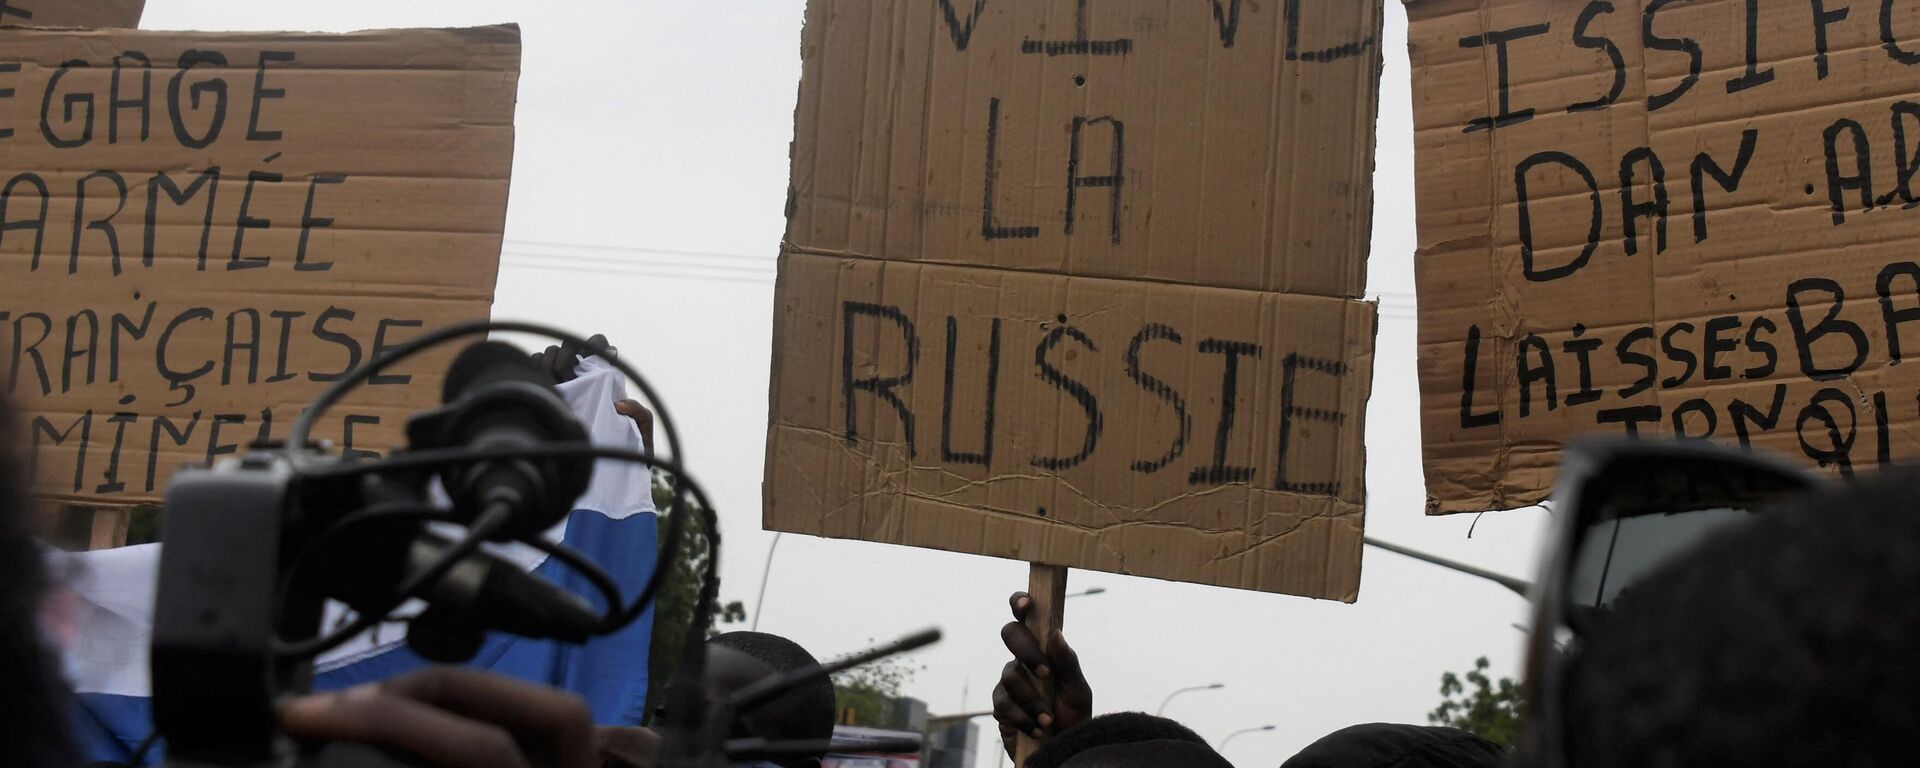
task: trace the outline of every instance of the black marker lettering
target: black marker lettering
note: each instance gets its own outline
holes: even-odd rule
[[[115,425],[113,441],[102,483],[93,488],[95,493],[117,493],[125,490],[125,483],[118,478],[120,459],[127,424],[136,423],[139,417],[138,413],[121,411],[108,418],[108,422]]]
[[[1167,403],[1174,409],[1178,422],[1178,431],[1168,450],[1160,457],[1152,461],[1136,460],[1130,465],[1134,471],[1149,474],[1159,471],[1183,454],[1192,429],[1191,418],[1184,400],[1171,386],[1142,370],[1140,359],[1141,349],[1147,341],[1166,340],[1178,345],[1184,343],[1178,331],[1166,325],[1150,324],[1137,333],[1130,342],[1126,357],[1126,368],[1128,376],[1141,387]]]
[[[279,343],[275,373],[267,378],[265,382],[272,383],[296,378],[298,374],[287,371],[287,366],[290,356],[291,321],[305,315],[305,312],[280,310],[274,310],[269,315],[280,322]]]
[[[1787,387],[1784,383],[1774,387],[1770,407],[1765,411],[1760,411],[1742,399],[1734,399],[1727,409],[1739,442],[1743,448],[1752,448],[1750,424],[1754,424],[1769,432],[1777,426],[1784,401]]]
[[[221,426],[225,424],[244,425],[248,419],[242,414],[214,414],[211,419],[208,438],[208,446],[205,459],[206,464],[211,465],[218,456],[238,454],[239,444],[222,444],[220,436]]]
[[[89,64],[82,59],[64,61],[49,77],[41,107],[39,125],[42,135],[50,146],[61,149],[77,148],[89,143],[92,137],[95,114],[94,94],[83,92],[66,94],[62,99],[62,122],[70,125],[75,122],[75,108],[83,105],[85,117],[81,121],[81,131],[78,137],[63,137],[55,132],[52,123],[53,102],[62,79],[75,68],[90,68]]]
[[[204,188],[207,192],[198,253],[197,270],[204,270],[212,227],[220,170],[219,166],[212,166],[196,175],[183,191],[165,171],[158,172],[148,182],[147,204],[144,221],[145,233],[142,260],[144,266],[151,267],[154,259],[158,221],[159,196],[163,190],[174,206],[183,206]]]
[[[1768,334],[1776,333],[1777,325],[1765,316],[1757,317],[1749,327],[1745,339],[1745,346],[1749,352],[1761,354],[1764,360],[1761,364],[1747,369],[1742,374],[1743,378],[1751,380],[1767,378],[1777,369],[1778,357],[1777,349],[1772,343],[1758,339],[1758,335],[1763,331]]]
[[[257,383],[260,353],[260,335],[261,329],[260,316],[257,310],[244,308],[230,312],[226,318],[226,330],[221,379],[222,385],[230,385],[232,381],[234,357],[237,350],[247,350],[249,367],[244,383],[250,384]],[[237,322],[243,315],[246,319],[245,331],[246,341],[238,341],[238,332],[243,327]]]
[[[150,136],[151,90],[152,73],[150,60],[145,54],[136,51],[127,51],[114,57],[110,83],[108,111],[108,128],[109,144],[119,143],[119,114],[122,109],[137,108],[139,116],[139,140],[145,142]],[[122,98],[121,93],[121,79],[123,63],[127,60],[139,62],[140,77],[139,94],[136,98]]]
[[[1517,165],[1514,176],[1518,207],[1518,223],[1524,276],[1531,282],[1545,282],[1568,276],[1585,266],[1598,246],[1603,216],[1602,202],[1595,178],[1585,165],[1571,156],[1557,151],[1543,151],[1530,156]],[[1579,256],[1566,264],[1548,269],[1541,269],[1536,267],[1527,179],[1529,170],[1547,163],[1556,163],[1575,172],[1584,180],[1589,193],[1591,210],[1590,227],[1585,244]]]
[[[85,374],[84,385],[93,385],[96,380],[99,323],[96,313],[90,309],[83,309],[68,317],[66,324],[66,341],[62,364],[61,393],[70,392],[74,382],[73,364],[76,359],[85,358]],[[79,326],[83,317],[85,321],[84,337]],[[83,347],[75,347],[83,338],[85,343]]]
[[[1666,247],[1668,193],[1664,183],[1664,168],[1657,155],[1649,147],[1638,147],[1623,155],[1620,168],[1624,252],[1630,256],[1638,254],[1637,221],[1644,217],[1650,217],[1654,224],[1654,253],[1663,253]],[[1634,191],[1637,184],[1634,169],[1641,162],[1646,162],[1651,180],[1652,199],[1644,202],[1635,202]]]
[[[310,381],[319,382],[330,382],[342,379],[360,365],[362,357],[362,349],[360,343],[352,335],[331,330],[327,327],[328,321],[337,319],[352,322],[355,318],[355,312],[331,306],[318,315],[313,327],[315,337],[342,347],[347,353],[347,359],[341,370],[336,373],[322,373],[310,371],[307,376]]]
[[[332,267],[334,262],[307,262],[307,255],[310,236],[313,229],[331,227],[334,223],[333,217],[314,217],[313,213],[315,196],[320,185],[343,184],[347,177],[340,174],[316,174],[310,182],[301,223],[301,230],[297,248],[294,269],[298,271],[329,271]]]
[[[148,332],[157,303],[149,301],[137,326],[128,315],[117,313],[111,319],[109,337],[110,341],[109,382],[120,382],[121,341],[123,330],[127,337],[134,341],[141,341]]]
[[[992,319],[988,349],[987,376],[983,411],[984,421],[981,449],[978,453],[965,453],[952,450],[952,420],[954,400],[954,386],[958,341],[958,319],[950,315],[947,319],[947,347],[942,406],[941,456],[943,462],[953,464],[970,464],[991,468],[993,452],[1001,342],[1002,320],[997,317]]]
[[[119,173],[108,170],[100,170],[82,177],[76,184],[76,207],[73,225],[70,253],[69,275],[77,272],[82,235],[85,230],[100,231],[105,237],[111,259],[112,274],[118,275],[122,273],[121,253],[116,230],[112,220],[120,214],[127,202],[129,189],[124,179]],[[101,218],[90,221],[86,218],[87,191],[88,181],[103,179],[112,184],[116,195],[116,203],[111,213]]]
[[[175,136],[182,146],[195,149],[205,149],[217,139],[222,129],[227,109],[227,83],[219,76],[196,82],[188,88],[191,110],[201,110],[202,98],[211,95],[213,103],[211,116],[203,135],[193,136],[186,124],[181,102],[183,79],[198,65],[227,67],[227,58],[219,52],[188,49],[181,54],[178,61],[178,71],[170,81],[168,109]]]
[[[1612,409],[1603,409],[1596,412],[1596,424],[1623,424],[1627,437],[1639,437],[1639,425],[1659,423],[1662,417],[1662,408],[1655,405],[1616,408]]]
[[[278,51],[264,50],[260,52],[254,85],[254,92],[246,137],[247,141],[274,141],[282,139],[282,132],[278,130],[261,130],[260,123],[263,101],[269,99],[283,99],[286,92],[283,88],[266,88],[264,84],[268,62],[292,62],[296,55],[290,51]]]
[[[1689,56],[1688,73],[1675,87],[1664,93],[1649,96],[1647,102],[1649,111],[1656,111],[1675,102],[1694,86],[1698,80],[1702,69],[1702,51],[1697,41],[1689,37],[1675,39],[1658,37],[1654,32],[1655,18],[1658,12],[1676,0],[1652,0],[1644,7],[1642,22],[1642,42],[1647,49],[1685,53]]]
[[[1007,227],[998,226],[995,221],[995,189],[997,177],[997,152],[1000,106],[1000,99],[994,96],[990,101],[986,148],[986,165],[982,222],[982,235],[985,240],[1038,238],[1040,231],[1037,226]]]
[[[38,477],[38,463],[43,436],[55,447],[64,447],[74,436],[75,429],[79,431],[77,443],[74,447],[75,469],[71,491],[78,492],[82,489],[87,451],[90,435],[93,412],[89,410],[81,414],[64,430],[56,430],[51,422],[44,416],[35,416],[31,423],[31,448],[28,477]]]
[[[1583,324],[1575,324],[1573,328],[1573,338],[1563,344],[1563,350],[1575,356],[1577,362],[1579,390],[1565,397],[1562,402],[1569,407],[1594,402],[1600,399],[1603,393],[1592,386],[1591,353],[1604,345],[1600,338],[1582,338],[1586,330]]]
[[[47,340],[53,328],[51,318],[41,312],[31,312],[23,314],[14,320],[13,329],[13,352],[10,368],[10,392],[17,391],[21,358],[23,354],[31,358],[40,384],[40,395],[45,396],[51,394],[52,389],[46,364],[38,349],[39,345]],[[41,326],[39,337],[30,344],[23,344],[23,324],[30,319],[37,320]]]
[[[1661,336],[1662,350],[1669,361],[1685,364],[1684,371],[1679,375],[1663,379],[1661,383],[1663,388],[1672,389],[1683,385],[1691,379],[1698,366],[1697,358],[1689,349],[1676,345],[1674,341],[1675,337],[1684,334],[1692,334],[1695,328],[1691,323],[1681,322],[1673,325]]]
[[[1262,352],[1260,346],[1252,343],[1210,338],[1201,341],[1197,348],[1202,354],[1223,354],[1223,373],[1220,394],[1220,419],[1216,429],[1212,461],[1208,465],[1194,468],[1189,475],[1189,483],[1195,485],[1214,485],[1251,482],[1254,468],[1229,466],[1227,462],[1231,434],[1237,414],[1239,357],[1258,359]]]
[[[243,244],[245,233],[250,229],[270,229],[272,223],[269,219],[257,218],[250,215],[250,206],[255,184],[260,182],[279,183],[284,180],[282,174],[256,170],[249,172],[244,188],[236,225],[232,252],[227,267],[228,271],[267,267],[271,257],[243,257]]]
[[[184,390],[182,398],[176,402],[167,404],[167,407],[178,407],[191,401],[197,391],[190,382],[212,371],[215,365],[211,357],[202,365],[190,371],[180,371],[170,366],[168,354],[169,343],[174,333],[185,323],[192,320],[212,321],[213,315],[211,309],[202,307],[187,310],[170,321],[158,338],[155,357],[157,371],[170,382],[169,392]]]
[[[1516,111],[1511,110],[1508,45],[1512,42],[1532,36],[1545,34],[1549,29],[1548,22],[1504,30],[1489,31],[1482,35],[1467,36],[1458,40],[1461,48],[1479,48],[1489,45],[1495,46],[1496,67],[1498,91],[1498,114],[1491,116],[1474,118],[1465,126],[1464,133],[1493,129],[1531,120],[1536,110],[1529,108]]]
[[[382,422],[378,416],[349,414],[344,417],[342,439],[342,458],[350,460],[358,459],[369,460],[378,460],[382,455],[377,451],[354,448],[354,426],[359,425],[376,426]]]
[[[1894,262],[1881,269],[1876,281],[1876,290],[1881,308],[1886,334],[1886,342],[1890,365],[1898,365],[1903,359],[1903,347],[1900,327],[1902,323],[1920,320],[1920,306],[1896,309],[1893,300],[1893,281],[1902,276],[1907,278],[1917,299],[1920,299],[1920,265],[1913,262]]]
[[[1704,439],[1712,437],[1716,431],[1718,414],[1709,402],[1701,398],[1695,398],[1686,401],[1672,411],[1671,419],[1675,436],[1679,439]],[[1697,414],[1705,419],[1704,430],[1698,433],[1690,432],[1687,422],[1689,414]]]
[[[394,346],[387,343],[387,332],[389,328],[419,328],[423,326],[423,320],[399,320],[382,318],[377,324],[374,340],[370,356],[377,360]],[[411,374],[399,374],[379,373],[368,378],[368,385],[404,385],[411,382]]]
[[[1546,407],[1549,412],[1558,408],[1558,402],[1554,364],[1547,342],[1537,335],[1531,333],[1519,340],[1516,346],[1516,376],[1519,393],[1519,415],[1524,418],[1530,415],[1534,382],[1543,382]],[[1537,353],[1539,363],[1531,365],[1528,361],[1530,348]]]
[[[21,173],[11,178],[0,190],[0,244],[8,233],[23,230],[32,230],[35,236],[29,271],[37,271],[40,262],[49,202],[48,188],[40,176],[33,173]],[[31,219],[13,220],[10,215],[15,188],[22,183],[30,185],[39,199],[38,213]]]
[[[1758,130],[1748,129],[1743,132],[1741,143],[1731,172],[1726,171],[1708,153],[1702,152],[1696,155],[1691,166],[1691,184],[1693,200],[1693,222],[1695,242],[1702,242],[1708,237],[1707,214],[1708,210],[1704,184],[1706,178],[1712,178],[1721,189],[1729,193],[1737,191],[1745,171],[1752,158],[1757,140]]]
[[[1832,12],[1825,9],[1825,0],[1810,0],[1813,17],[1815,48],[1815,61],[1818,79],[1825,80],[1829,73],[1827,28],[1831,25],[1845,19],[1850,12],[1850,8],[1841,8]]]
[[[1574,104],[1568,107],[1568,112],[1579,112],[1603,109],[1615,103],[1623,92],[1627,79],[1624,57],[1618,45],[1606,36],[1589,35],[1587,31],[1592,23],[1599,15],[1613,13],[1614,6],[1605,0],[1594,0],[1583,9],[1576,23],[1573,36],[1573,43],[1579,48],[1600,50],[1606,54],[1613,74],[1613,80],[1606,94],[1596,100]]]
[[[1801,410],[1796,421],[1796,431],[1803,453],[1822,467],[1836,467],[1844,477],[1852,478],[1851,450],[1857,436],[1857,415],[1851,399],[1838,389],[1824,388],[1815,393]],[[1808,424],[1817,421],[1823,426],[1828,438],[1827,445],[1816,446],[1808,441]],[[1844,412],[1849,417],[1844,434],[1835,415],[1836,410]],[[1829,402],[1837,407],[1832,411],[1828,407]]]
[[[1349,42],[1321,49],[1304,51],[1299,50],[1299,39],[1301,0],[1285,0],[1286,40],[1285,59],[1289,61],[1330,62],[1358,55],[1373,46],[1374,38],[1370,36],[1358,41]],[[1504,56],[1504,43],[1500,43],[1500,51]],[[1216,1],[1216,18],[1218,13]]]
[[[1482,335],[1480,327],[1476,324],[1469,327],[1464,355],[1462,393],[1460,407],[1460,421],[1462,430],[1497,425],[1501,420],[1501,414],[1497,407],[1491,411],[1476,414],[1472,411],[1477,375],[1478,355]]]
[[[917,361],[920,345],[913,324],[898,307],[849,301],[843,302],[842,386],[845,414],[845,440],[850,445],[858,442],[856,392],[867,391],[893,407],[901,421],[909,458],[917,455],[914,438],[914,415],[894,389],[911,383]],[[906,353],[906,366],[902,373],[891,377],[877,374],[865,379],[854,379],[854,351],[855,339],[854,321],[857,316],[866,316],[892,322],[900,330]],[[876,343],[875,358],[877,364],[878,350]]]
[[[1759,60],[1758,47],[1758,20],[1760,0],[1745,0],[1744,32],[1745,36],[1745,68],[1741,75],[1729,80],[1726,84],[1727,93],[1736,93],[1772,82],[1776,76],[1772,67],[1763,70],[1758,69]]]
[[[1872,190],[1870,152],[1868,138],[1864,130],[1857,122],[1842,118],[1824,130],[1825,166],[1829,196],[1832,207],[1832,221],[1835,226],[1844,223],[1847,206],[1845,195],[1846,190],[1857,190],[1863,212],[1871,210],[1874,205]],[[1842,130],[1851,133],[1853,147],[1852,157],[1856,174],[1842,176],[1836,142]]]
[[[1126,38],[1096,41],[1089,39],[1087,0],[1076,0],[1075,21],[1075,37],[1071,41],[1023,39],[1020,51],[1025,54],[1044,54],[1048,56],[1075,55],[1118,56],[1130,53],[1133,41]]]
[[[1339,482],[1298,482],[1290,480],[1286,468],[1296,419],[1337,424],[1345,423],[1346,413],[1340,410],[1309,408],[1296,405],[1295,387],[1298,371],[1304,370],[1337,378],[1345,377],[1347,366],[1337,361],[1312,358],[1291,354],[1284,360],[1281,402],[1281,418],[1279,442],[1276,452],[1276,490],[1332,496],[1339,495]]]
[[[1125,142],[1125,127],[1123,122],[1110,116],[1089,119],[1077,117],[1073,120],[1067,176],[1067,198],[1065,214],[1065,231],[1069,236],[1073,233],[1079,188],[1111,188],[1110,225],[1111,244],[1119,245],[1121,241],[1122,190],[1125,180],[1124,150]],[[1103,176],[1084,177],[1080,175],[1080,166],[1083,132],[1088,125],[1104,124],[1111,125],[1112,150],[1111,155],[1111,174]]]
[[[1854,322],[1838,319],[1844,300],[1844,292],[1836,281],[1824,278],[1804,278],[1789,285],[1787,301],[1789,319],[1794,331],[1794,340],[1803,374],[1815,380],[1825,381],[1839,378],[1858,370],[1867,358],[1868,344],[1863,330]],[[1851,361],[1839,367],[1823,367],[1816,364],[1812,347],[1822,338],[1836,333],[1846,336],[1854,347]],[[1810,328],[1805,323],[1802,294],[1818,292],[1827,294],[1828,310],[1824,317]]]
[[[1656,334],[1652,327],[1643,326],[1634,329],[1623,336],[1616,346],[1616,356],[1623,365],[1637,365],[1645,369],[1642,377],[1619,391],[1619,396],[1624,399],[1632,397],[1653,387],[1658,379],[1658,369],[1656,359],[1650,355],[1632,350],[1634,343],[1645,340],[1651,344]]]
[[[150,436],[150,447],[147,465],[145,491],[150,492],[155,489],[157,477],[157,466],[161,451],[160,445],[161,435],[164,430],[175,448],[183,448],[191,438],[201,416],[201,411],[194,411],[183,432],[175,428],[175,422],[163,415],[152,416]]]
[[[1035,349],[1035,361],[1040,377],[1054,387],[1072,396],[1086,414],[1087,425],[1081,451],[1075,455],[1063,457],[1038,457],[1032,460],[1034,466],[1053,471],[1069,469],[1079,465],[1094,452],[1103,429],[1103,418],[1095,397],[1085,385],[1067,376],[1056,368],[1047,358],[1048,353],[1064,339],[1072,338],[1091,352],[1098,351],[1090,338],[1073,326],[1063,324],[1054,328]]]
[[[1733,377],[1731,367],[1718,364],[1719,357],[1722,353],[1734,351],[1738,346],[1737,338],[1722,336],[1724,332],[1737,330],[1741,325],[1740,317],[1728,315],[1711,318],[1704,325],[1703,358],[1702,378],[1709,381],[1727,379]]]

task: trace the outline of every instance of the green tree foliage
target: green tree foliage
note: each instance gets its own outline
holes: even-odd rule
[[[678,552],[661,551],[658,556],[658,565],[669,569],[655,599],[648,676],[650,706],[658,701],[666,683],[676,668],[685,645],[686,634],[691,626],[701,578],[704,574],[709,555],[704,533],[706,514],[690,500],[679,512],[686,515],[682,543]],[[748,617],[741,601],[718,601],[711,607],[712,617],[709,635],[717,634],[724,625],[743,623]],[[656,507],[664,512],[673,500],[672,488],[662,475],[654,475],[652,491]]]
[[[1427,716],[1431,724],[1461,728],[1506,747],[1512,747],[1518,731],[1519,689],[1511,678],[1501,678],[1496,681],[1488,675],[1489,660],[1482,656],[1475,661],[1474,668],[1463,675],[1447,672],[1441,676],[1442,703]]]
[[[850,724],[863,727],[901,729],[907,727],[907,723],[899,722],[890,701],[901,696],[904,685],[909,682],[920,667],[898,657],[890,657],[834,675],[834,681],[839,711],[843,714],[842,721],[848,721],[847,714],[851,709]]]

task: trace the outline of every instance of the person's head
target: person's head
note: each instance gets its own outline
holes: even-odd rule
[[[1920,606],[1912,586],[1920,582],[1920,519],[1913,502],[1920,475],[1899,471],[1847,487],[1797,498],[1738,523],[1663,565],[1618,598],[1610,614],[1601,616],[1569,665],[1565,694],[1565,754],[1571,768],[1603,768],[1675,765],[1758,766],[1888,766],[1913,762],[1912,734],[1920,717]]]
[[[1062,764],[1061,768],[1233,768],[1232,764],[1203,743],[1174,739],[1155,739],[1145,741],[1098,746],[1079,752]]]
[[[1083,768],[1076,758],[1098,748],[1149,742],[1173,741],[1194,744],[1206,749],[1206,742],[1190,729],[1172,720],[1137,712],[1120,712],[1092,718],[1046,740],[1027,760],[1024,768]],[[1109,753],[1103,751],[1098,755],[1088,755],[1089,760],[1106,760]],[[1089,761],[1085,766],[1106,765]],[[1117,766],[1130,764],[1112,763]]]
[[[9,764],[38,768],[65,768],[74,762],[70,728],[65,718],[69,696],[59,675],[58,666],[40,631],[39,615],[46,584],[41,551],[33,536],[33,524],[27,500],[24,466],[16,454],[15,411],[0,398],[0,713],[0,745],[4,745]]]
[[[1381,723],[1349,726],[1322,737],[1282,764],[1282,768],[1499,768],[1507,756],[1497,744],[1458,728]]]
[[[741,631],[718,635],[706,642],[705,687],[708,698],[723,699],[769,676],[818,663],[814,656],[792,641],[778,635]],[[832,738],[837,703],[832,681],[823,676],[747,712],[737,713],[730,732],[733,738],[760,737],[772,740],[824,740]],[[655,725],[672,726],[675,714],[665,708],[655,717]],[[791,760],[776,761],[783,765],[804,765],[818,760],[819,754]]]

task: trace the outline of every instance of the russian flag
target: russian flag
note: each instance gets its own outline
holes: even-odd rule
[[[84,759],[125,762],[152,730],[147,648],[161,543],[82,553],[49,553],[49,564],[63,589],[49,604],[47,624],[76,695],[74,721]],[[568,690],[583,696],[600,725],[638,725],[644,718],[652,608],[621,631],[578,646],[492,633],[468,666]],[[603,458],[596,462],[592,482],[568,519],[546,535],[586,555],[611,575],[629,600],[643,588],[657,561],[657,513],[652,500],[650,469],[630,462]],[[316,664],[315,689],[331,690],[395,676],[429,664],[404,646],[404,624],[385,624],[322,656]],[[577,366],[577,378],[556,387],[599,445],[641,450],[641,438],[632,421],[614,410],[615,401],[626,398],[624,379],[614,367],[597,358],[587,358]],[[513,543],[492,551],[600,605],[598,593],[581,577],[533,547]],[[330,604],[328,626],[341,619],[344,609]],[[147,756],[155,763],[163,752],[164,742]]]

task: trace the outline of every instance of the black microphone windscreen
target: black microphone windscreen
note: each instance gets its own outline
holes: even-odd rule
[[[511,345],[503,342],[487,340],[474,343],[461,352],[450,366],[443,382],[442,402],[451,403],[472,387],[498,381],[523,381],[545,387],[554,385],[551,379],[526,353]]]

